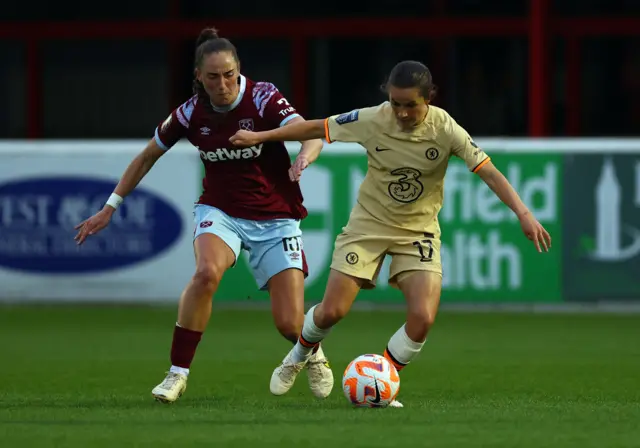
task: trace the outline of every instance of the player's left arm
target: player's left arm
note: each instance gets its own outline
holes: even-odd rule
[[[476,171],[479,176],[504,204],[508,206],[516,215],[527,238],[533,242],[540,253],[543,249],[546,253],[551,246],[551,237],[544,227],[538,222],[531,212],[522,201],[517,193],[503,174],[495,167],[491,161],[489,161]]]
[[[293,165],[289,170],[289,176],[292,181],[298,181],[303,170],[317,159],[323,146],[322,134],[317,136],[293,135],[286,134],[289,130],[308,123],[272,83],[264,82],[258,82],[254,87],[252,94],[254,102],[260,116],[262,116],[269,126],[270,130],[258,133],[247,131],[240,131],[239,134],[245,133],[253,137],[266,133],[275,133],[275,138],[261,140],[253,139],[237,139],[238,133],[229,140],[237,146],[252,146],[263,141],[300,141],[302,147]],[[251,140],[256,142],[251,144]]]
[[[264,110],[264,116],[274,129],[279,129],[285,128],[289,129],[297,124],[307,122],[280,92],[271,83],[263,83],[263,91],[269,92],[270,96]],[[302,172],[306,167],[317,159],[323,146],[323,141],[319,138],[298,138],[301,144],[301,149],[297,157],[289,171],[291,181],[299,181]]]
[[[533,242],[539,252],[548,250],[551,246],[551,237],[526,206],[504,175],[498,170],[484,151],[475,144],[467,132],[453,121],[453,130],[452,153],[464,160],[468,168],[479,176],[504,204],[512,210],[518,218],[525,236]]]
[[[323,147],[323,141],[319,138],[301,141],[301,149],[296,158],[289,171],[290,179],[295,182],[300,180],[302,171],[318,158]],[[306,121],[302,116],[297,116],[288,121],[284,126],[288,126],[297,123],[302,123]]]

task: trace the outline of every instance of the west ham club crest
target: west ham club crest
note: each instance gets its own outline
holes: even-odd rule
[[[243,119],[239,120],[239,129],[242,130],[253,131],[254,127],[254,124],[253,119],[249,118],[247,119]]]

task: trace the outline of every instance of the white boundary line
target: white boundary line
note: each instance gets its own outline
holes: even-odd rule
[[[640,301],[619,302],[602,300],[594,302],[545,303],[541,302],[523,303],[472,303],[441,303],[439,312],[454,313],[479,313],[496,314],[500,313],[527,314],[617,314],[640,316]],[[174,304],[162,301],[154,302],[134,302],[122,300],[93,300],[85,301],[63,300],[29,300],[5,298],[0,297],[0,310],[5,307],[62,306],[75,305],[88,308],[97,306],[128,307],[172,308]],[[214,301],[214,310],[248,310],[269,312],[270,308],[270,301],[264,300]],[[365,313],[386,312],[393,312],[404,313],[406,309],[405,303],[386,303],[362,301],[354,303],[352,311]],[[306,309],[317,302],[307,302]]]
[[[551,138],[547,139],[529,138],[476,138],[475,142],[489,153],[508,153],[527,154],[531,153],[554,154],[601,154],[605,153],[626,154],[640,154],[640,138]],[[95,151],[107,153],[124,152],[130,152],[137,153],[143,149],[148,140],[135,140],[0,140],[0,153],[11,155],[22,155],[31,151],[48,151],[62,153],[70,153],[90,151]],[[364,148],[357,144],[338,142],[324,145],[323,154],[344,155],[364,154]],[[185,141],[181,141],[170,151],[196,152],[194,147]],[[286,146],[290,153],[295,154],[299,151],[300,146],[299,142],[287,142]]]

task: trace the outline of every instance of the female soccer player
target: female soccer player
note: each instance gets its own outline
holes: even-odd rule
[[[76,227],[79,231],[75,238],[78,244],[107,226],[113,213],[126,196],[133,190],[161,156],[184,137],[198,149],[205,168],[204,190],[194,210],[195,224],[194,243],[197,270],[180,298],[170,357],[172,365],[164,381],[152,390],[152,395],[161,402],[175,402],[185,390],[190,367],[199,342],[210,318],[212,298],[225,271],[236,264],[242,248],[249,252],[249,262],[259,288],[269,290],[275,324],[283,336],[294,343],[298,340],[304,319],[304,279],[307,274],[307,266],[302,246],[300,222],[307,214],[300,189],[283,142],[279,141],[238,149],[229,144],[229,139],[238,129],[264,130],[291,125],[305,121],[272,83],[255,82],[242,75],[236,48],[229,40],[219,37],[215,29],[204,29],[196,42],[194,96],[176,109],[156,128],[155,136],[129,166],[103,209]],[[333,376],[322,349],[317,347],[307,364],[310,388],[317,397],[327,397],[333,386]],[[305,166],[316,159],[322,147],[320,138],[303,142],[295,164]]]
[[[348,223],[336,240],[330,274],[323,301],[309,310],[298,342],[271,377],[271,391],[276,394],[284,394],[291,388],[299,371],[304,367],[314,349],[326,336],[331,328],[347,314],[360,289],[374,287],[377,275],[386,254],[391,255],[390,284],[401,289],[407,303],[407,321],[389,340],[384,355],[400,371],[421,351],[437,312],[441,295],[442,275],[440,252],[440,228],[437,217],[443,201],[443,182],[449,158],[453,155],[463,159],[470,171],[476,173],[517,216],[526,237],[533,241],[538,251],[547,251],[551,242],[550,236],[522,202],[507,180],[494,166],[485,152],[476,145],[465,130],[443,109],[430,105],[435,93],[431,75],[427,67],[417,61],[403,61],[395,66],[383,88],[389,100],[375,107],[365,108],[320,120],[313,120],[274,130],[255,132],[241,130],[229,140],[238,147],[252,146],[262,142],[285,140],[301,140],[325,137],[327,141],[357,142],[365,148],[368,156],[368,170]],[[294,176],[298,177],[306,165],[302,161],[294,166]],[[402,407],[399,402],[394,401],[391,406]]]

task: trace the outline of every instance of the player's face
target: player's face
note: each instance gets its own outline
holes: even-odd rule
[[[239,89],[238,78],[240,74],[238,65],[233,56],[230,52],[219,52],[210,54],[205,56],[200,67],[196,71],[197,78],[203,85],[213,104],[217,106],[227,106],[233,104],[239,93]]]
[[[390,85],[388,88],[389,100],[399,125],[404,130],[409,131],[422,122],[424,119],[428,110],[428,101],[421,94],[419,88],[400,88]]]

